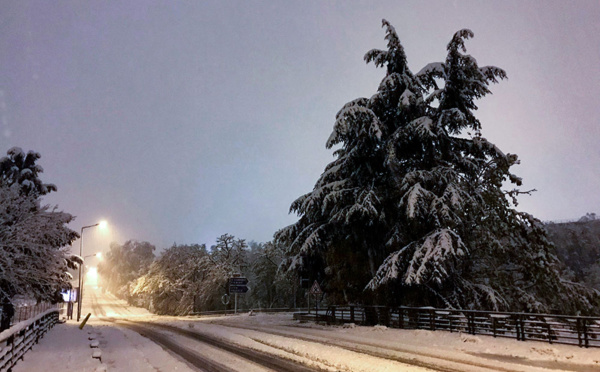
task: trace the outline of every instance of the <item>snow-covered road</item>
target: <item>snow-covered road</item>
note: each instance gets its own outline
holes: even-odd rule
[[[169,317],[152,315],[143,309],[132,307],[110,294],[90,288],[84,301],[84,314],[90,312],[92,316],[86,330],[95,334],[102,350],[102,361],[109,371],[269,371],[397,371],[596,371],[600,372],[600,350],[533,342],[520,342],[515,340],[444,332],[388,329],[384,327],[341,327],[295,322],[290,314],[268,314],[202,317]],[[14,372],[36,370],[35,366],[44,364],[44,360],[36,350],[47,348],[45,338]],[[65,328],[76,324],[69,323],[55,327],[47,337],[55,344],[60,337],[81,337],[77,333]],[[78,367],[78,360],[71,354],[63,356],[75,370],[90,371],[87,360]],[[61,348],[50,349],[53,355]],[[50,362],[46,353],[46,366]]]
[[[87,302],[84,301],[84,313],[92,313],[91,323],[100,334],[104,334],[111,328],[123,331],[132,330],[161,346],[173,358],[184,361],[191,370],[222,371],[394,371],[426,371],[430,369],[410,365],[396,361],[365,354],[316,341],[301,340],[293,335],[282,336],[246,329],[236,328],[226,325],[212,324],[203,318],[162,317],[153,315],[142,309],[128,306],[111,294],[90,288],[87,292]],[[117,360],[111,360],[110,342],[106,342],[104,356],[109,366],[118,367]],[[268,316],[251,317],[245,314],[237,317],[241,319],[268,319]],[[291,321],[291,313],[277,317]],[[279,338],[276,340],[266,340],[265,335]],[[136,350],[143,352],[139,342]],[[300,353],[299,349],[307,350]]]

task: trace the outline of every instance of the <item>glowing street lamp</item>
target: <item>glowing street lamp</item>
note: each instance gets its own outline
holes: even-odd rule
[[[96,257],[101,258],[102,253],[100,252],[99,252],[89,255],[84,256],[84,260],[89,257]]]
[[[81,316],[82,298],[83,288],[82,267],[84,263],[79,265],[79,274],[78,272],[79,278],[78,277],[79,285],[79,295],[77,311],[77,322],[79,322]],[[93,225],[84,226],[81,228],[80,241],[80,252],[79,256],[83,258],[84,261],[86,257],[96,256],[98,253],[89,256],[83,257],[82,253],[83,233],[84,229],[90,228],[98,226],[103,229],[107,226],[107,221],[102,221]]]

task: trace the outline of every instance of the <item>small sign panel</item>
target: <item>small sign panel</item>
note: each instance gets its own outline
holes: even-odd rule
[[[242,294],[248,292],[249,288],[246,286],[230,286],[229,288],[229,292],[236,294],[234,293]]]
[[[247,278],[239,277],[229,278],[229,285],[240,286],[246,285],[248,283],[248,279]]]
[[[319,295],[324,293],[323,292],[320,286],[316,280],[315,280],[310,290],[310,293],[315,295]]]

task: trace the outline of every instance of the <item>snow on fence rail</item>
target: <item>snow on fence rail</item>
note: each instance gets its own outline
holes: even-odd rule
[[[353,323],[365,325],[375,325],[379,324],[394,328],[409,329],[443,330],[453,332],[463,332],[471,334],[489,335],[495,337],[515,338],[520,341],[531,340],[543,341],[551,343],[575,345],[582,347],[600,347],[600,317],[570,316],[550,314],[519,313],[445,309],[404,307],[393,308],[380,306],[346,306],[342,307],[331,306],[326,310],[320,311],[317,316],[317,320],[333,323]]]
[[[11,370],[18,360],[23,358],[24,354],[33,347],[46,332],[58,322],[59,316],[59,309],[54,307],[28,320],[16,324],[10,328],[0,333],[0,372],[6,372]]]

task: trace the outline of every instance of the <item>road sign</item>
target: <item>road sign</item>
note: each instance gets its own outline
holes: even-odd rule
[[[232,293],[244,293],[248,292],[249,288],[246,286],[229,286],[229,292]]]
[[[239,277],[229,278],[229,285],[232,286],[243,286],[247,284],[248,283],[248,279],[247,278]]]
[[[319,295],[324,293],[323,292],[320,286],[316,280],[315,280],[310,290],[310,293],[315,295]]]
[[[249,288],[245,285],[249,282],[247,278],[239,277],[232,277],[234,278],[229,278],[229,293],[244,293],[248,292]]]

